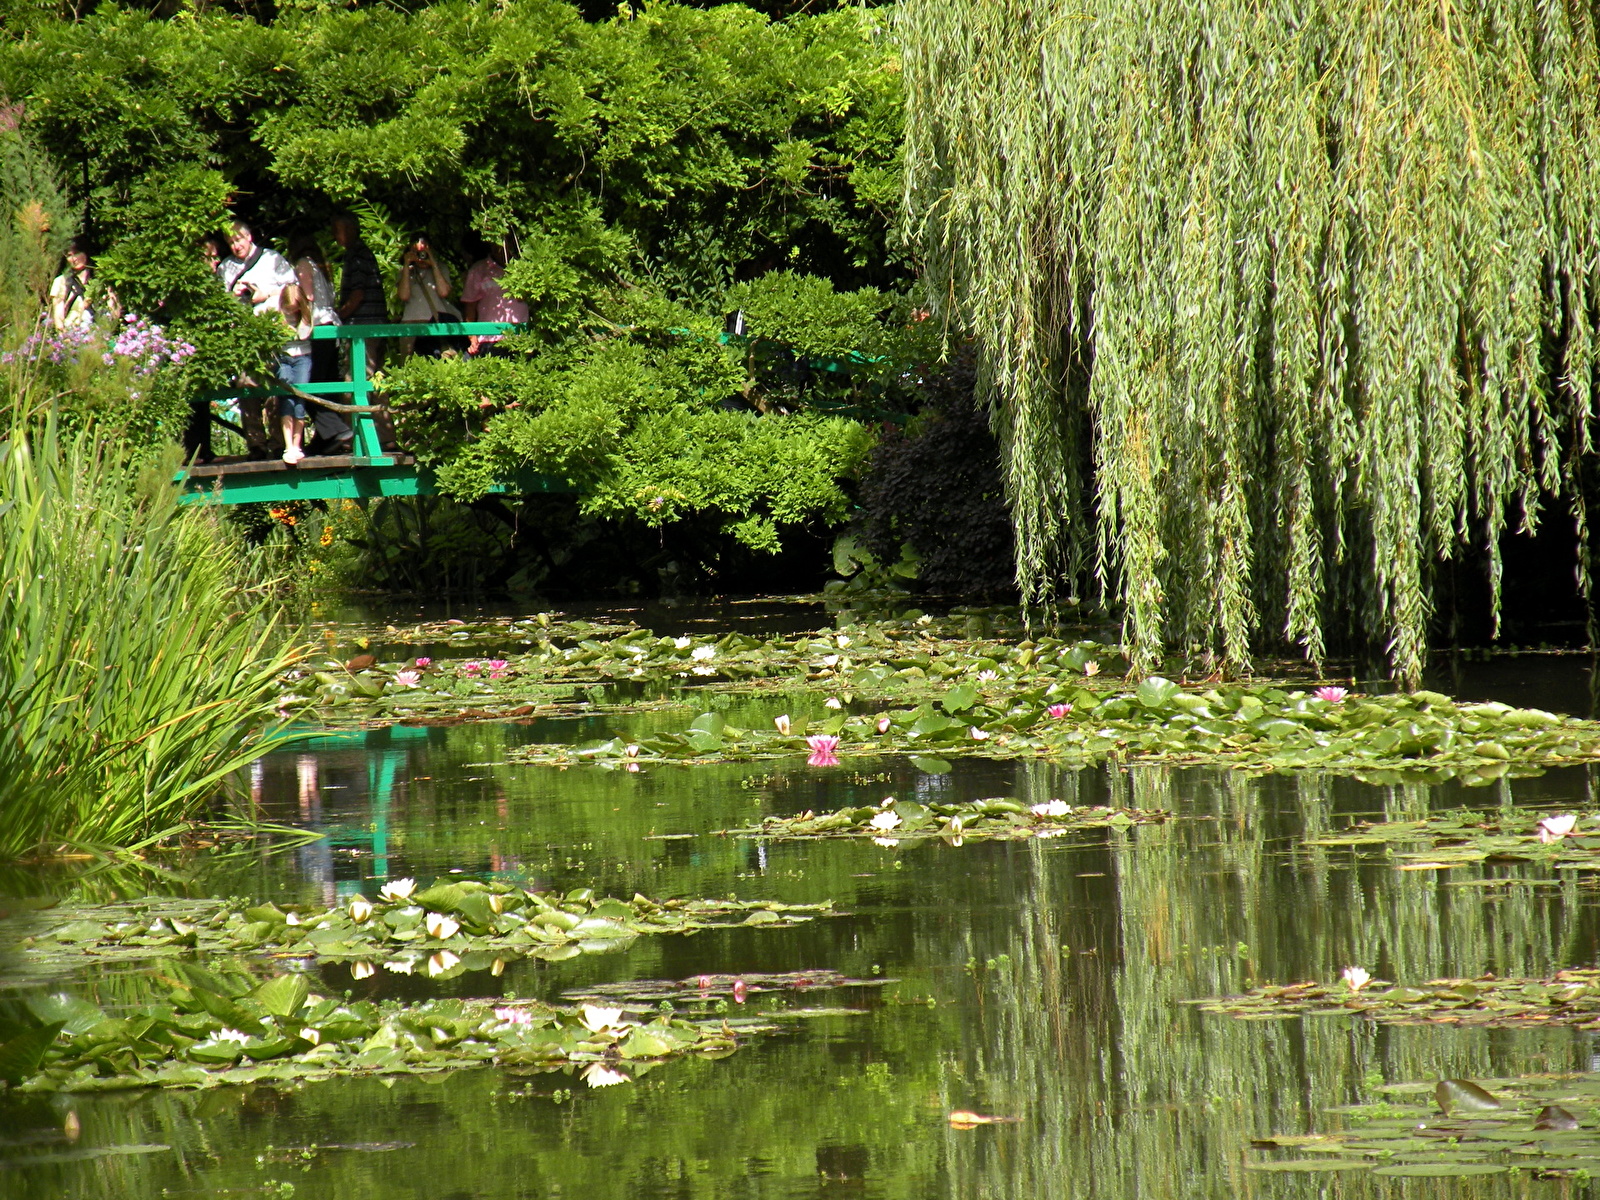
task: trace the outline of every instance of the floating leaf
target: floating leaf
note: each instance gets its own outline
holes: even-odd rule
[[[1435,1091],[1436,1099],[1441,1110],[1448,1115],[1455,1111],[1466,1112],[1499,1111],[1504,1107],[1497,1098],[1480,1086],[1469,1080],[1447,1079],[1439,1082]]]
[[[945,774],[951,772],[951,765],[948,761],[937,758],[922,756],[911,756],[910,762],[918,770],[932,775]]]

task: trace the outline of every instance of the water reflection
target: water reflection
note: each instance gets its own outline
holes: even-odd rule
[[[1515,803],[1582,803],[1593,787],[1588,771],[1570,770],[1485,788],[1364,785],[1353,781],[1152,768],[1067,771],[1046,765],[961,761],[950,775],[927,777],[897,758],[818,770],[771,762],[625,772],[507,766],[506,748],[541,733],[527,726],[469,726],[332,734],[263,761],[250,786],[263,817],[325,831],[326,839],[273,858],[195,867],[192,890],[327,902],[400,876],[491,875],[543,886],[595,885],[616,894],[834,899],[851,915],[783,931],[737,930],[637,941],[621,953],[465,975],[448,984],[457,993],[546,995],[600,981],[825,968],[899,981],[858,1002],[866,1015],[822,1019],[718,1061],[672,1063],[629,1087],[589,1093],[568,1076],[469,1072],[442,1079],[341,1080],[281,1092],[265,1088],[4,1101],[0,1125],[35,1144],[1,1148],[0,1194],[23,1197],[260,1194],[394,1200],[410,1197],[996,1197],[1468,1196],[1579,1195],[1583,1188],[1506,1178],[1423,1185],[1360,1177],[1259,1177],[1242,1169],[1251,1136],[1328,1127],[1327,1107],[1361,1098],[1369,1081],[1589,1069],[1599,1049],[1591,1032],[1382,1027],[1325,1018],[1250,1023],[1201,1013],[1179,1002],[1273,980],[1326,979],[1355,962],[1384,977],[1532,973],[1595,961],[1598,931],[1589,877],[1525,864],[1403,872],[1381,856],[1303,845],[1304,837],[1368,816]],[[1046,843],[753,843],[709,834],[765,815],[877,801],[887,794],[963,799],[992,795],[1171,808],[1179,820]],[[171,1150],[17,1166],[30,1153],[59,1152],[67,1112],[81,1121],[73,1153],[141,1143]],[[110,1002],[137,1003],[149,979],[84,977],[74,986]],[[371,995],[435,995],[439,985],[377,973]],[[953,1130],[945,1117],[953,1109],[1022,1118],[1020,1123]],[[358,986],[330,967],[323,988]]]

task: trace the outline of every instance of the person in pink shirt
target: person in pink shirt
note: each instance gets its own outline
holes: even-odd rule
[[[527,321],[529,313],[525,302],[506,296],[501,289],[499,281],[509,257],[511,239],[508,235],[500,244],[491,247],[487,257],[474,264],[467,272],[461,295],[464,315],[466,322],[483,321],[521,324]],[[475,357],[492,352],[494,344],[500,342],[500,335],[474,336],[469,337],[468,354]]]

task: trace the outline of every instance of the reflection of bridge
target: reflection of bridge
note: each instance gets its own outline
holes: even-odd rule
[[[294,394],[324,402],[349,416],[354,436],[350,455],[309,457],[293,467],[275,458],[264,460],[222,460],[186,468],[178,478],[185,488],[184,502],[240,503],[346,499],[434,494],[433,471],[417,465],[413,455],[383,450],[373,415],[381,407],[372,403],[373,385],[367,377],[367,340],[392,338],[489,336],[515,330],[516,326],[490,322],[465,323],[319,326],[311,332],[314,339],[349,341],[352,380],[302,385],[295,388],[276,383],[269,387],[236,388],[212,397],[218,399]],[[562,481],[530,472],[518,472],[488,489],[492,492],[520,495],[573,490]],[[332,395],[349,395],[349,404],[325,401]]]

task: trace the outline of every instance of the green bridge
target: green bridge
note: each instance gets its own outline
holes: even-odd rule
[[[176,479],[184,490],[183,503],[280,503],[288,501],[357,499],[435,494],[433,471],[417,465],[413,455],[383,449],[374,416],[381,406],[371,403],[374,386],[366,376],[368,340],[437,336],[456,337],[497,335],[516,330],[517,326],[491,322],[325,325],[313,329],[312,339],[349,341],[352,380],[291,386],[274,381],[270,386],[234,388],[211,398],[218,399],[297,394],[309,400],[348,395],[349,402],[329,405],[348,416],[354,435],[350,454],[308,457],[294,466],[278,460],[222,459],[183,468]],[[497,482],[491,492],[520,495],[573,490],[563,481],[528,471]]]

